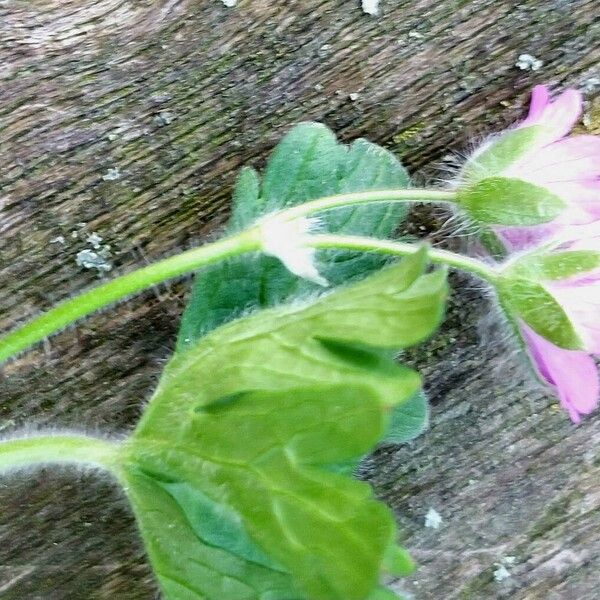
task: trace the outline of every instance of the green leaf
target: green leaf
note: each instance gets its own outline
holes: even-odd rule
[[[385,150],[364,140],[357,140],[350,146],[339,144],[330,130],[319,123],[303,123],[293,128],[276,147],[267,165],[262,183],[252,169],[242,169],[233,196],[233,209],[228,231],[237,231],[247,227],[264,214],[308,200],[339,193],[408,187],[408,174],[394,156]],[[197,274],[190,299],[182,320],[177,349],[181,351],[214,328],[252,310],[273,306],[287,300],[309,296],[318,291],[318,286],[300,279],[289,273],[277,259],[256,254],[237,257],[210,267]],[[401,204],[382,204],[340,209],[323,213],[321,218],[323,231],[382,237],[390,237],[407,211]],[[317,253],[319,270],[332,285],[349,282],[381,267],[386,262],[385,258],[372,254],[324,250]]]
[[[497,290],[501,303],[512,316],[522,320],[540,335],[560,347],[565,349],[582,350],[582,343],[566,313],[554,298],[540,283],[526,279],[513,277],[508,274],[498,281]]]
[[[390,410],[416,393],[420,386],[418,374],[387,359],[372,347],[403,348],[428,336],[441,319],[446,291],[445,272],[437,271],[423,275],[426,255],[422,252],[365,279],[307,303],[266,310],[216,328],[187,351],[175,355],[166,368],[160,384],[126,450],[124,476],[148,553],[168,599],[363,600],[374,591],[396,535],[392,513],[372,498],[369,487],[340,473],[336,466],[353,463],[374,447],[388,428]]]
[[[415,564],[408,552],[404,549],[394,544],[389,547],[388,552],[385,558],[384,567],[387,573],[397,576],[409,576],[415,569]]]
[[[270,560],[266,560],[261,552],[248,541],[248,536],[238,518],[232,517],[225,507],[212,501],[198,489],[184,482],[164,481],[140,469],[133,464],[125,471],[126,491],[135,513],[154,571],[166,600],[226,599],[231,600],[307,600],[306,596],[296,589],[290,575]],[[223,546],[215,542],[214,532],[219,529],[214,517],[223,518],[222,527],[230,534]],[[230,540],[238,540],[239,548],[230,548]],[[177,485],[180,497],[172,495]]]
[[[474,220],[487,224],[511,226],[520,226],[535,225],[548,222],[560,215],[566,206],[564,201],[547,189],[519,179],[503,177],[489,177],[480,180],[459,190],[457,197],[457,202]]]
[[[537,138],[544,131],[540,125],[509,130],[487,145],[485,149],[474,155],[464,166],[461,173],[461,179],[469,183],[482,179],[499,175],[534,147]]]
[[[600,252],[590,250],[552,251],[546,252],[542,251],[529,253],[521,256],[509,265],[511,266],[505,272],[518,276],[540,281],[559,280],[583,275],[600,267]]]
[[[395,408],[391,415],[388,431],[386,433],[384,441],[390,443],[402,443],[410,441],[422,433],[427,427],[429,420],[429,411],[427,398],[423,391],[419,390],[408,399]]]
[[[262,210],[260,196],[260,182],[259,177],[255,170],[249,167],[243,167],[237,179],[233,194],[232,203],[232,213],[228,225],[229,231],[233,232],[240,231],[248,227]]]

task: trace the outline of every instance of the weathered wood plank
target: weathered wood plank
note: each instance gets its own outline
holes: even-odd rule
[[[368,17],[353,0],[241,1],[233,11],[217,1],[38,0],[30,2],[0,1],[0,327],[5,329],[94,282],[97,274],[76,264],[76,253],[90,247],[87,237],[96,231],[108,245],[114,274],[203,240],[224,221],[234,174],[243,163],[259,165],[290,123],[308,119],[324,121],[347,140],[361,135],[394,149],[423,180],[437,176],[431,165],[448,163],[448,153],[468,150],[471,140],[521,115],[529,86],[538,81],[582,86],[598,73],[600,26],[596,1],[382,0],[382,16]],[[429,352],[416,353],[416,362],[425,369],[435,406],[433,428],[410,448],[385,448],[366,466],[380,494],[394,505],[422,567],[411,585],[416,598],[593,598],[599,562],[597,463],[598,418],[573,430],[548,399],[524,385],[522,371],[494,336],[483,343],[476,327],[487,306],[480,293],[460,293],[450,322],[428,348],[444,367],[433,369]],[[187,281],[156,289],[64,332],[3,368],[0,384],[0,426],[7,431],[25,424],[121,431],[130,429],[172,348]],[[3,481],[0,488],[0,597],[9,599],[152,598],[156,593],[124,501],[110,483],[90,474],[42,472],[25,482],[21,477]],[[501,584],[490,581],[493,563],[508,555],[517,556],[512,578]],[[513,64],[523,51],[545,61],[538,73],[519,71]],[[440,531],[423,530],[421,520],[430,505],[445,517]]]

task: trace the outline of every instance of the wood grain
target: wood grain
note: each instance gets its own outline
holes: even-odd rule
[[[421,180],[435,182],[475,140],[522,115],[530,86],[544,80],[557,90],[569,84],[593,91],[600,55],[600,19],[596,0],[415,0],[382,0],[380,17],[364,15],[354,0],[241,0],[230,10],[217,0],[0,0],[0,327],[4,330],[97,281],[97,274],[76,264],[76,253],[91,247],[87,237],[95,231],[108,246],[114,275],[207,239],[225,220],[234,175],[243,163],[261,167],[270,149],[292,123],[311,119],[325,122],[347,141],[362,135],[395,151]],[[550,400],[526,382],[525,372],[502,333],[480,325],[490,305],[476,282],[463,281],[445,328],[427,347],[410,356],[426,375],[434,409],[432,429],[413,445],[380,449],[363,467],[380,495],[396,508],[409,545],[423,566],[407,585],[417,600],[456,598],[595,599],[600,555],[598,479],[600,420],[594,417],[574,430]],[[0,427],[7,432],[23,426],[123,432],[131,428],[171,352],[189,281],[159,287],[71,328],[5,366],[0,378]],[[4,599],[151,599],[157,594],[121,492],[97,474],[45,471],[0,482],[0,597]],[[515,60],[525,51],[545,61],[540,72],[517,70]],[[494,563],[515,555],[510,577],[499,584],[493,580]],[[440,530],[423,529],[423,516],[432,505],[445,519]],[[441,212],[415,214],[415,230],[445,221]]]

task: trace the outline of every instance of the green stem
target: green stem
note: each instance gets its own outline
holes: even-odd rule
[[[442,190],[418,189],[402,189],[380,190],[334,195],[303,203],[281,211],[286,219],[294,219],[326,210],[360,204],[386,203],[397,202],[417,202],[450,203],[454,202],[456,198],[456,193],[452,191]]]
[[[312,247],[324,249],[344,249],[383,254],[389,254],[402,256],[411,255],[418,251],[420,247],[418,244],[374,239],[360,236],[347,236],[331,234],[316,234],[309,237],[308,242]],[[435,263],[444,264],[468,272],[472,273],[493,284],[495,283],[498,277],[497,270],[475,259],[443,250],[429,248],[428,254],[429,259]]]
[[[0,340],[0,362],[1,362],[77,320],[105,306],[164,281],[198,269],[207,265],[244,252],[260,250],[261,242],[256,230],[252,228],[234,236],[181,253],[137,270],[96,287],[80,295],[59,304],[45,313],[9,333]]]
[[[97,466],[116,473],[118,469],[118,451],[120,446],[116,443],[82,435],[66,434],[59,435],[44,435],[0,440],[0,473],[17,470],[35,465],[46,464],[81,464]]]
[[[256,226],[236,235],[171,257],[112,280],[60,304],[9,333],[0,340],[0,363],[83,317],[99,309],[164,281],[198,269],[207,265],[236,255],[261,249],[260,231]],[[396,189],[343,194],[325,197],[283,210],[278,213],[279,218],[290,220],[326,210],[353,205],[386,202],[452,202],[455,197],[454,192],[438,190],[414,189]]]

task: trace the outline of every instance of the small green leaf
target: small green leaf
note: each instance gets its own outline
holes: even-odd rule
[[[397,576],[408,576],[415,570],[416,566],[407,550],[396,545],[397,544],[392,544],[389,548],[385,558],[384,568],[387,573]]]
[[[566,206],[563,200],[545,188],[530,183],[520,179],[497,176],[484,178],[459,190],[457,200],[459,204],[474,220],[487,224],[511,226],[520,226],[535,225],[548,222],[560,215]]]
[[[509,272],[514,275],[540,281],[557,280],[565,279],[576,276],[581,276],[600,267],[600,252],[589,250],[577,250],[557,252],[552,251],[533,252],[523,255],[510,264]]]
[[[270,559],[266,561],[260,551],[248,541],[248,535],[239,520],[232,523],[226,508],[211,501],[200,490],[185,483],[170,480],[170,486],[188,487],[184,504],[167,489],[163,480],[132,465],[126,471],[127,495],[131,503],[157,578],[162,590],[165,600],[309,600],[295,586],[289,574]],[[218,512],[225,517],[224,531],[231,534],[223,545],[216,543],[213,533],[217,525],[211,521]],[[202,512],[206,504],[220,507],[210,512]],[[238,540],[239,548],[230,549],[231,540]],[[193,495],[199,496],[197,502],[193,502]],[[273,566],[265,566],[268,561]]]
[[[574,350],[582,350],[582,343],[566,313],[553,297],[540,283],[526,279],[514,277],[508,275],[500,279],[497,288],[501,304],[507,309],[510,315],[522,320],[540,335],[562,348]]]
[[[291,130],[277,146],[268,162],[262,185],[253,169],[243,169],[237,182],[233,197],[233,209],[228,231],[238,231],[247,227],[264,214],[308,200],[339,193],[407,187],[409,183],[408,175],[397,159],[387,151],[364,140],[357,140],[350,146],[339,144],[330,130],[319,123],[302,123]],[[318,291],[318,286],[290,274],[277,259],[256,254],[237,257],[212,266],[198,273],[189,302],[182,320],[177,349],[182,350],[216,327],[252,310],[272,306],[291,299],[305,297]],[[390,237],[406,213],[406,208],[398,203],[351,207],[323,213],[321,223],[323,231],[382,237]],[[378,255],[345,251],[317,251],[319,271],[333,286],[351,281],[384,266],[386,259]]]
[[[130,453],[135,462],[134,477],[128,480],[129,486],[136,486],[135,476],[139,470],[158,483],[167,477],[178,482],[160,485],[172,496],[174,487],[180,491],[179,481],[190,487],[184,500],[197,493],[225,506],[225,514],[235,511],[239,526],[261,550],[252,557],[247,542],[232,551],[226,531],[221,532],[227,543],[226,552],[267,570],[269,563],[282,566],[312,600],[363,599],[376,583],[383,554],[395,534],[394,521],[388,510],[373,499],[367,484],[318,468],[322,465],[360,456],[371,449],[383,432],[385,413],[371,389],[340,386],[320,386],[274,391],[248,392],[220,410],[195,411],[189,415],[183,431],[180,427],[177,436],[140,436],[131,444]],[[219,540],[202,532],[204,521],[202,513],[192,523],[204,543],[217,544]],[[138,515],[144,537],[153,542],[170,522],[166,520],[158,532],[143,526],[144,513]],[[164,576],[164,555],[153,555],[149,550],[155,569]],[[220,569],[204,576],[215,588],[219,587]],[[205,597],[205,581],[193,581],[192,585]],[[193,504],[180,512],[190,524],[189,512],[199,509]],[[184,580],[171,571],[170,580]],[[161,511],[160,504],[154,503],[153,512]],[[271,561],[260,560],[264,551]],[[190,558],[179,555],[180,563]]]
[[[472,183],[481,179],[500,175],[527,152],[533,148],[536,140],[543,130],[541,126],[532,126],[512,130],[505,133],[492,142],[482,151],[472,157],[465,165],[461,173],[461,179],[468,183]]]
[[[396,407],[392,412],[389,425],[388,430],[383,441],[390,443],[405,443],[419,436],[427,427],[429,420],[429,411],[427,398],[423,391],[421,389],[407,400]]]
[[[240,231],[248,227],[262,210],[261,200],[259,196],[260,192],[260,182],[259,177],[255,170],[249,167],[243,167],[237,179],[233,194],[232,212],[228,226],[229,231],[233,232]]]
[[[391,512],[373,499],[368,486],[342,473],[375,445],[388,429],[390,412],[417,392],[421,381],[416,373],[385,358],[375,347],[403,348],[431,333],[441,318],[446,291],[445,272],[436,271],[423,275],[426,257],[423,251],[357,283],[336,290],[308,303],[265,310],[214,329],[184,353],[176,354],[165,369],[161,382],[126,450],[124,476],[150,558],[168,600],[268,600],[364,600],[374,591],[396,532]]]

